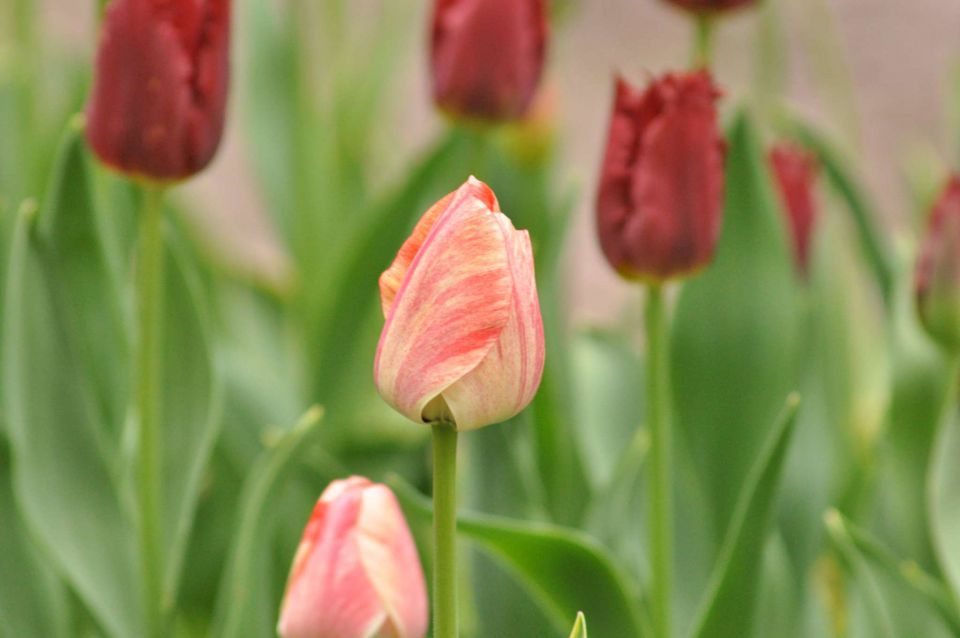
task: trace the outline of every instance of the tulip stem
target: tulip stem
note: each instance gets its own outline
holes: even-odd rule
[[[646,360],[646,412],[650,443],[648,494],[649,512],[649,546],[652,577],[652,607],[655,635],[659,638],[670,638],[671,620],[673,506],[671,480],[672,441],[667,352],[667,338],[665,304],[661,287],[657,284],[648,287],[648,296],[645,311],[645,320],[647,355]]]
[[[458,638],[456,555],[456,461],[458,433],[449,423],[440,423],[433,426],[433,455],[434,543],[433,618],[433,638]]]
[[[702,13],[696,17],[695,35],[693,61],[693,65],[694,69],[709,69],[712,61],[713,45],[714,40],[713,35],[714,20],[713,16],[708,13]]]
[[[138,427],[137,476],[139,515],[138,527],[140,544],[145,619],[148,637],[163,636],[162,575],[160,536],[160,522],[161,484],[159,474],[159,388],[160,378],[162,295],[164,258],[162,230],[163,220],[162,188],[147,185],[143,190],[143,201],[140,221],[137,278],[138,348],[136,363],[136,410]]]

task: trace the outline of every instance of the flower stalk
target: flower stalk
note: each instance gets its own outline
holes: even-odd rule
[[[695,16],[695,30],[693,60],[692,69],[709,69],[712,63],[714,40],[713,36],[714,28],[714,17],[709,13],[705,12]]]
[[[456,528],[456,461],[458,433],[450,424],[443,422],[433,426],[433,480],[434,528],[433,638],[458,638]]]

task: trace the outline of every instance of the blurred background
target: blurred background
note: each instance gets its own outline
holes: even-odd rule
[[[867,186],[876,196],[876,207],[890,225],[906,225],[914,213],[905,177],[911,168],[955,164],[957,152],[945,113],[951,88],[960,82],[957,47],[960,30],[960,2],[947,0],[784,0],[766,5],[762,12],[745,11],[721,22],[715,63],[718,80],[728,93],[727,108],[764,83],[762,63],[755,63],[764,25],[782,34],[789,78],[782,94],[791,106],[832,133],[857,157]],[[609,318],[632,290],[623,286],[604,263],[593,236],[592,199],[605,137],[615,70],[634,80],[685,64],[689,48],[688,22],[673,8],[657,0],[580,0],[571,9],[552,40],[547,85],[559,123],[563,169],[577,188],[575,223],[569,240],[572,313],[575,323]],[[224,145],[213,166],[185,189],[204,212],[203,226],[223,241],[232,258],[272,273],[284,268],[263,203],[254,187],[250,158],[256,151],[243,136],[243,120],[233,116]],[[431,104],[427,71],[427,2],[418,2],[406,18],[409,41],[401,74],[392,81],[393,99],[385,115],[394,120],[389,139],[383,139],[382,153],[396,155],[395,170],[408,150],[422,146],[443,124]],[[36,0],[44,21],[43,44],[86,63],[92,56],[95,29],[91,3],[74,0]],[[361,18],[379,11],[382,0],[355,0],[349,9]],[[389,183],[391,163],[387,159],[382,182]],[[235,56],[237,66],[246,58]]]

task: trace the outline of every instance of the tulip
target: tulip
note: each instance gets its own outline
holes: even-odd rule
[[[756,0],[666,0],[681,9],[700,14],[717,13],[749,6],[756,4]]]
[[[933,338],[952,351],[960,350],[960,173],[952,176],[934,207],[930,216],[926,234],[921,246],[915,274],[915,290],[918,309],[922,324]]]
[[[503,121],[516,119],[524,115],[534,96],[543,69],[548,27],[545,0],[436,0],[433,15],[431,60],[434,97],[439,108],[453,115],[476,120]]]
[[[395,496],[387,486],[356,476],[331,483],[321,496],[306,527],[292,566],[282,606],[278,629],[281,638],[423,638],[427,633],[428,615],[426,587],[416,547]]]
[[[518,231],[500,210],[496,197],[487,185],[471,177],[465,184],[426,211],[392,264],[380,277],[381,302],[386,321],[379,342],[375,364],[375,382],[380,393],[388,403],[411,420],[424,423],[449,422],[460,432],[503,421],[520,412],[532,399],[540,383],[544,359],[544,343],[530,239],[527,231]]]
[[[114,0],[107,10],[96,62],[95,80],[87,111],[87,140],[100,160],[116,170],[153,181],[162,182],[186,178],[202,170],[211,160],[218,146],[223,129],[229,74],[228,64],[230,0]]]
[[[795,261],[800,272],[804,275],[808,273],[811,240],[818,213],[814,198],[814,189],[818,166],[815,157],[804,149],[788,144],[782,144],[774,147],[769,154],[769,161],[782,202],[791,233],[793,245]]]
[[[672,277],[688,275],[704,267],[712,260],[721,225],[725,146],[718,129],[715,102],[719,95],[707,70],[684,74],[669,74],[657,79],[642,94],[618,77],[613,111],[597,197],[598,233],[602,249],[611,266],[624,277],[658,284]]]

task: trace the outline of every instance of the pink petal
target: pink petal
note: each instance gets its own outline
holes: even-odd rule
[[[533,255],[529,235],[526,231],[517,231],[506,216],[499,213],[495,215],[509,247],[508,258],[512,282],[510,317],[496,344],[478,366],[443,392],[443,397],[455,421],[458,430],[468,430],[507,420],[521,411],[533,399],[541,379],[544,362],[544,336],[535,279]]]
[[[411,262],[388,313],[378,347],[374,373],[377,387],[384,399],[401,413],[418,422],[441,418],[435,402],[429,415],[424,411],[444,390],[478,366],[497,342],[510,317],[513,285],[504,235],[496,216],[492,214],[488,203],[476,197],[455,197],[436,221]],[[460,190],[477,188],[473,180]]]

